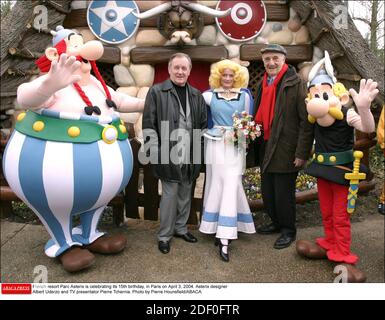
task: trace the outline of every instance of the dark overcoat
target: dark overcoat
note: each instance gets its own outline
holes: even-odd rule
[[[313,143],[314,138],[313,125],[308,122],[307,118],[308,114],[306,110],[305,99],[307,95],[306,85],[296,72],[294,67],[289,65],[289,68],[281,80],[277,88],[276,100],[270,137],[267,142],[263,140],[263,136],[255,141],[253,148],[253,152],[255,157],[254,164],[261,166],[261,172],[284,173],[296,172],[300,170],[293,165],[295,158],[306,160],[309,158]],[[261,100],[262,90],[262,81],[258,86],[256,98],[256,113]]]
[[[156,163],[152,163],[154,175],[159,179],[171,182],[182,182],[181,164],[174,164],[170,158],[171,150],[177,145],[177,141],[171,138],[173,131],[179,128],[180,107],[178,95],[170,79],[151,87],[146,97],[143,115],[142,127],[143,131],[145,147],[148,156],[148,151],[156,153]],[[206,104],[200,91],[186,84],[188,92],[189,102],[191,115],[192,129],[198,129],[203,130],[207,128],[207,113]],[[194,151],[201,150],[201,139],[199,135],[198,141],[190,139],[190,164],[188,164],[189,180],[192,181],[199,177],[201,165],[201,158],[199,154],[199,161],[195,161]],[[162,132],[162,128],[167,124],[168,129]],[[193,147],[193,143],[198,144],[198,147]],[[165,157],[168,163],[164,163]],[[167,156],[162,158],[162,154]]]

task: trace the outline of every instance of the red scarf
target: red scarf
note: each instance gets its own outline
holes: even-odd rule
[[[264,133],[264,140],[268,140],[270,136],[272,123],[274,117],[274,113],[276,97],[276,89],[280,81],[288,69],[288,65],[284,64],[281,70],[275,78],[272,84],[269,86],[267,80],[268,76],[265,71],[262,83],[262,95],[258,111],[255,117],[255,123],[262,125]]]

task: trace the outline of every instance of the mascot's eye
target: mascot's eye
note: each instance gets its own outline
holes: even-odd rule
[[[319,94],[315,94],[315,98],[320,98]]]
[[[324,100],[328,100],[328,98],[329,98],[327,93],[325,91],[323,94],[323,98]]]

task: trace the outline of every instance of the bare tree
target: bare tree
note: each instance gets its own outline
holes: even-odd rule
[[[368,26],[369,30],[368,34],[364,37],[368,40],[370,48],[380,59],[384,63],[384,41],[385,37],[384,30],[384,2],[381,0],[372,0],[370,1],[355,1],[359,6],[359,8],[352,2],[350,6],[352,19],[363,22]]]

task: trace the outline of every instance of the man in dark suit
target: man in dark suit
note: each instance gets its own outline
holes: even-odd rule
[[[145,146],[155,158],[150,155],[154,175],[162,181],[162,195],[160,205],[160,226],[158,234],[158,249],[166,255],[170,250],[170,242],[173,236],[180,237],[189,242],[194,243],[198,240],[188,231],[186,225],[190,212],[192,188],[193,181],[199,176],[201,164],[194,160],[197,150],[201,150],[201,140],[193,140],[193,130],[203,130],[207,128],[207,117],[206,104],[203,97],[199,91],[191,86],[187,82],[192,66],[190,57],[182,53],[177,53],[170,57],[168,69],[171,78],[150,88],[146,98],[143,116],[143,134],[145,138]]]

